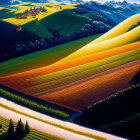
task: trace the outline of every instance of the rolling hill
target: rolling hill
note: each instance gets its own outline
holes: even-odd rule
[[[91,53],[95,53],[95,51],[100,51],[100,48],[104,48],[105,50],[111,48],[111,46],[115,47],[127,44],[133,42],[138,41],[140,38],[140,33],[139,35],[140,30],[140,26],[139,26],[133,30],[127,32],[132,26],[137,24],[140,20],[140,13],[129,18],[115,27],[111,30],[102,36],[80,49],[75,52],[69,56],[65,58],[62,60],[60,61],[65,61],[70,59],[82,56],[87,55]],[[95,49],[96,48],[98,49]]]
[[[1,7],[0,10],[0,24],[3,23],[0,27],[0,30],[2,30],[1,34],[0,32],[1,39],[0,37],[1,45],[2,45],[4,49],[3,50],[1,46],[1,54],[0,61],[3,61],[23,55],[37,51],[48,48],[44,45],[42,48],[41,46],[37,44],[36,48],[31,48],[29,44],[33,43],[37,40],[44,39],[47,41],[44,43],[48,44],[48,39],[53,40],[53,41],[58,40],[57,42],[58,46],[62,41],[61,45],[68,38],[67,42],[73,40],[89,36],[94,35],[108,31],[111,27],[103,16],[101,16],[98,12],[92,11],[92,13],[89,11],[85,9],[82,10],[87,12],[83,14],[79,13],[80,12],[80,8],[75,4],[70,4],[48,3],[40,3],[22,2],[24,3],[14,5],[10,5],[5,7]],[[38,15],[34,16],[29,16],[28,18],[24,18],[18,19],[15,17],[23,15],[24,12],[34,7],[39,8],[40,6],[45,8],[47,11],[40,12]],[[97,12],[97,16],[104,20],[92,19],[91,19],[94,15],[94,18]],[[7,42],[6,42],[5,39],[11,40]],[[11,32],[8,34],[7,30]],[[18,29],[21,28],[20,32]],[[5,24],[4,28],[3,24]],[[48,47],[52,47],[51,45]],[[13,34],[13,36],[10,35]]]
[[[99,37],[102,34],[98,35],[97,35],[74,41],[61,45],[37,52],[13,59],[10,60],[2,63],[0,63],[0,68],[1,74],[0,72],[0,77],[7,76],[13,74],[30,70],[42,67],[52,64],[63,58],[67,56],[78,49],[84,46],[95,39]]]
[[[9,23],[2,21],[0,21],[0,40],[1,44],[0,47],[1,45],[0,50],[0,55],[7,55],[3,53],[6,53],[8,51],[12,51],[15,47],[15,43],[27,43],[32,40],[39,39],[39,37],[34,34],[30,32],[25,29],[24,29],[20,32],[19,32],[15,29],[17,29],[17,27]]]
[[[128,31],[131,27],[137,24],[140,20],[139,15],[135,15],[121,23],[105,34],[86,45],[82,47],[82,45],[78,48],[72,47],[76,49],[74,50],[76,51],[70,52],[70,55],[65,57],[61,55],[62,57],[59,61],[45,67],[42,67],[38,69],[34,69],[30,71],[18,73],[4,77],[0,78],[1,83],[11,88],[32,96],[64,106],[68,108],[72,108],[80,111],[82,108],[87,106],[97,101],[97,96],[99,100],[100,99],[110,96],[115,91],[131,85],[130,81],[132,80],[135,75],[139,72],[140,66],[139,59],[140,61],[140,46],[139,48],[140,40],[140,36],[139,32],[140,30],[140,26],[136,26],[133,30]],[[3,71],[8,66],[3,63]],[[61,54],[57,52],[58,57]],[[26,65],[30,68],[33,66]],[[39,58],[38,63],[41,62]],[[12,61],[8,63],[12,64]],[[67,100],[69,97],[69,101]]]

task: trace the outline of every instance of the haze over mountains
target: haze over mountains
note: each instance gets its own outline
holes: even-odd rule
[[[103,1],[105,0],[1,0],[0,3],[1,4],[18,4],[22,2],[57,2],[64,3],[68,3],[75,4],[73,3],[80,4],[81,4],[93,2],[100,4],[102,3],[104,5],[116,7],[123,7],[135,5],[135,6],[138,5],[136,6],[140,5],[140,4],[139,0],[129,1],[125,1],[127,0],[121,1],[122,0],[118,1],[112,0],[111,1],[109,0]]]

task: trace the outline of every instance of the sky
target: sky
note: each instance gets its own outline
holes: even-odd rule
[[[132,3],[137,2],[135,3],[140,3],[140,0],[125,0],[128,2]],[[109,0],[94,0],[92,1],[97,1],[102,2],[111,1]],[[125,1],[123,0],[114,0],[117,1]],[[89,0],[82,0],[85,1],[91,1]]]

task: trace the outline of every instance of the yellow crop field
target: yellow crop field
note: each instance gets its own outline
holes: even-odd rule
[[[132,26],[138,24],[136,23],[140,22],[140,14],[135,14],[137,15],[132,16],[124,21],[122,22],[118,25],[105,34],[94,41],[93,41],[88,44],[90,45],[91,44],[97,43],[102,41],[107,40],[111,38],[115,37],[127,32]],[[88,45],[86,46],[85,47],[89,46]]]
[[[2,19],[2,20],[10,23],[14,25],[19,26],[23,25],[36,19],[37,17],[39,21],[40,20],[49,15],[53,14],[53,13],[61,11],[65,9],[72,9],[76,8],[75,5],[63,5],[56,3],[24,3],[22,4],[11,6],[13,9],[15,6],[15,9],[12,10],[12,8],[10,12],[15,14],[15,15],[19,14],[23,14],[25,10],[27,10],[28,8],[28,10],[32,7],[38,7],[43,6],[48,10],[44,12],[40,12],[37,16],[36,14],[36,17],[32,16],[30,16],[26,19],[16,19],[16,15],[15,17]],[[17,7],[19,8],[16,9],[16,7]]]
[[[114,48],[118,48],[117,47],[129,44],[133,42],[139,41],[140,39],[140,26],[137,27],[132,30],[128,32],[113,38],[97,43],[93,44],[87,45],[80,49],[68,56],[61,60],[59,61],[61,62],[76,58],[85,56],[86,55],[92,54],[107,50]],[[98,40],[97,38],[95,41],[95,43],[97,39]]]

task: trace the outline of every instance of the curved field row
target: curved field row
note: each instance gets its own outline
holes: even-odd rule
[[[28,88],[22,89],[21,90],[27,93],[33,94],[48,90],[55,88],[71,83],[82,79],[105,71],[116,67],[130,62],[134,61],[138,59],[140,59],[140,55],[136,55],[138,56],[133,56],[128,58],[122,59],[118,61],[111,63],[101,66],[99,66],[99,67],[87,70],[77,73],[73,74],[69,76],[64,75],[62,78],[58,78],[54,80],[51,81],[51,80],[42,84],[41,84],[34,86]]]
[[[139,41],[140,39],[140,26],[137,27],[130,31],[116,37],[100,42],[93,44],[91,44],[87,46],[83,47],[82,48],[78,50],[61,60],[59,61],[62,62],[72,59],[87,55],[103,51],[117,47],[128,44],[134,42]]]
[[[109,70],[107,70],[105,71],[92,76],[82,79],[66,85],[53,89],[46,91],[35,94],[35,96],[38,96],[39,97],[45,94],[46,94],[50,93],[55,92],[62,89],[71,87],[72,86],[82,83],[82,82],[90,80],[95,78],[100,77],[106,74],[112,73],[116,71],[121,69],[128,68],[128,67],[136,65],[140,63],[140,60],[137,60],[132,62],[116,67]],[[117,89],[116,93],[118,91]]]
[[[80,47],[81,48],[88,48],[87,46],[92,46],[93,43],[100,44],[99,42],[104,41],[117,36],[122,34],[126,32],[131,26],[136,24],[139,20],[139,15],[134,15],[120,24],[104,35],[100,37],[94,41],[91,40],[83,43],[84,39],[68,43],[55,47],[54,48],[43,51],[22,57],[11,60],[1,64],[0,71],[1,71],[0,75],[1,77],[6,76],[13,74],[30,70],[44,66],[50,65],[51,64],[61,59],[63,60],[63,58],[66,57],[66,59],[64,59],[64,60],[68,60],[71,55],[70,55],[72,52],[72,56],[76,53],[77,55],[77,50],[81,51]],[[117,43],[115,43],[119,46],[118,44],[122,42],[121,41],[127,44],[133,41],[134,41],[134,39],[131,34],[129,37],[124,40],[122,40]],[[126,34],[132,33],[133,31],[138,29],[138,26],[137,29],[134,29]],[[124,38],[125,36],[126,35],[122,36],[120,36]],[[125,44],[120,44],[120,46],[124,45]],[[86,45],[90,42],[92,42],[88,45]],[[106,45],[106,41],[105,44],[101,44],[104,45]],[[109,40],[111,41],[113,39]],[[85,45],[85,47],[83,47],[84,45]],[[82,55],[81,52],[80,55]],[[138,35],[139,37],[139,32]],[[78,45],[81,44],[83,45]],[[106,47],[105,50],[107,49]],[[73,56],[72,59],[74,58]],[[114,43],[113,41],[112,43]],[[95,47],[91,47],[93,48]],[[75,53],[73,53],[74,51]],[[69,56],[67,57],[65,56]],[[30,64],[30,68],[29,66]],[[51,53],[52,52],[54,53]],[[48,60],[50,61],[47,61]]]
[[[138,49],[140,46],[140,42],[135,42],[137,43],[134,43],[127,45],[116,48],[109,50],[98,53],[93,54],[82,57],[71,60],[70,60],[66,62],[60,63],[56,63],[52,65],[37,69],[25,72],[24,73],[20,73],[6,77],[2,78],[0,78],[0,81],[4,82],[5,81],[9,81],[13,80],[14,81],[18,78],[20,78],[23,84],[24,83],[25,83],[24,87],[26,87],[26,85],[30,86],[35,85],[29,81],[25,80],[28,79],[33,78],[38,76],[54,72],[66,69],[72,67],[95,61],[102,60],[100,59],[105,59],[105,58],[120,54],[121,53],[122,53],[136,49]]]
[[[120,66],[120,65],[134,61],[140,58],[140,49],[134,49],[136,50],[129,51],[118,55],[101,60],[93,62],[75,67],[52,73],[37,77],[28,80],[32,85],[36,85],[38,84],[44,83],[44,85],[42,88],[45,86],[47,89],[47,86],[50,86],[48,82],[52,81],[50,82],[54,83],[53,86],[54,85],[53,89],[54,88],[58,86],[55,86],[56,82],[60,83],[59,80],[63,83],[60,85],[64,84],[69,83],[71,79],[73,83],[76,79],[78,80],[79,80],[86,77],[90,76],[115,67]],[[21,89],[26,87],[30,87],[31,84],[26,83],[26,79],[22,78],[19,77],[19,78],[12,80],[14,79],[10,79],[2,82],[3,84],[11,87],[17,89]],[[63,80],[63,78],[68,78],[67,80],[69,79],[69,81],[67,81]],[[75,79],[73,81],[74,76],[77,78]],[[39,87],[41,91],[41,87],[40,84]],[[52,86],[48,88],[52,88]],[[55,80],[60,79],[57,81]],[[83,77],[81,75],[82,73]],[[62,78],[62,81],[61,80]],[[44,89],[45,91],[45,88]]]
[[[93,40],[102,35],[100,34],[92,36],[86,38],[77,40],[54,47],[44,50],[30,54],[23,56],[10,60],[7,61],[0,64],[0,77],[9,76],[7,75],[16,74],[22,72],[29,71],[27,70],[32,70],[38,68],[39,68],[50,65],[67,56],[75,51],[80,48],[84,46]]]
[[[129,84],[130,80],[132,80],[135,75],[139,72],[140,68],[140,62],[139,64],[118,70],[112,73],[106,74],[102,76],[92,79],[85,81],[79,84],[74,85],[70,87],[59,90],[55,92],[50,93],[46,94],[44,91],[44,94],[40,96],[39,97],[46,100],[55,102],[75,109],[80,110],[95,102],[99,101],[99,100],[109,96],[108,93],[111,95],[115,89],[119,89],[118,88],[126,85]]]
[[[128,31],[133,25],[137,25],[138,22],[140,22],[140,14],[136,14],[136,15],[130,17],[119,24],[108,32],[97,39],[91,42],[87,45],[84,47],[88,47],[88,45],[89,45],[100,42],[106,40],[107,40],[114,37],[118,36]]]

